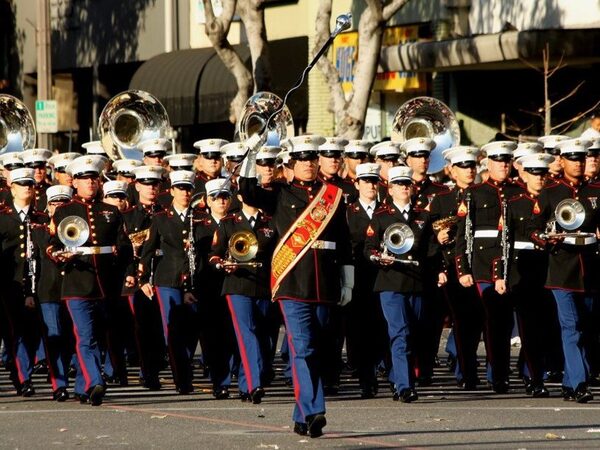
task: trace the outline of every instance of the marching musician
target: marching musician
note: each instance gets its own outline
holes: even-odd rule
[[[199,336],[195,335],[195,341],[200,339],[204,362],[207,367],[212,385],[212,396],[218,400],[224,400],[230,398],[229,387],[231,383],[232,361],[235,344],[235,336],[226,300],[222,294],[225,273],[209,263],[208,259],[217,230],[222,220],[227,217],[232,200],[232,195],[226,179],[222,178],[206,181],[207,204],[209,212],[201,214],[196,225],[194,241],[198,263],[198,267],[193,285],[194,289],[194,294],[197,299],[197,319],[194,325],[199,331]]]
[[[418,359],[418,386],[426,386],[431,384],[433,375],[433,368],[438,352],[440,340],[447,308],[442,292],[437,285],[438,274],[436,270],[428,270],[435,267],[435,264],[426,264],[425,275],[427,279],[424,284],[425,290],[423,295],[422,314],[424,325],[429,327],[429,331],[425,332],[423,336],[423,342],[419,342]],[[428,175],[429,164],[431,151],[436,147],[436,142],[429,138],[420,137],[405,140],[400,147],[400,152],[406,155],[405,161],[407,166],[412,169],[413,187],[413,193],[412,204],[419,209],[427,209],[432,200],[441,193],[448,191],[448,187],[443,184],[432,181]],[[435,254],[430,256],[436,258]]]
[[[593,318],[594,304],[597,300],[598,284],[598,251],[596,235],[600,219],[598,205],[600,194],[600,185],[590,184],[584,178],[585,157],[591,144],[590,140],[570,139],[558,143],[561,165],[563,169],[563,177],[543,189],[533,207],[530,226],[530,235],[533,243],[549,250],[549,261],[545,286],[552,291],[557,307],[565,360],[563,382],[563,398],[585,404],[594,398],[589,388],[590,375],[590,352],[594,352],[595,344],[591,336],[594,327]],[[560,224],[561,216],[555,217],[555,211],[560,202],[566,199],[576,199],[583,208],[583,222],[576,230],[586,234],[578,236],[559,236],[563,228]],[[548,222],[554,220],[556,231],[547,229]]]
[[[459,146],[447,149],[442,153],[450,166],[450,174],[455,183],[455,187],[449,191],[439,193],[430,203],[429,208],[433,229],[437,239],[444,269],[443,282],[453,324],[452,332],[456,343],[456,366],[454,370],[458,386],[467,390],[474,390],[479,383],[477,372],[477,351],[483,326],[483,311],[475,286],[464,287],[459,283],[455,266],[455,243],[458,219],[466,214],[466,207],[458,208],[464,202],[467,189],[474,184],[477,171],[477,160],[479,156],[479,148],[469,146]]]
[[[11,152],[0,155],[0,163],[3,168],[2,170],[4,179],[6,184],[0,190],[0,205],[4,206],[5,204],[10,202],[12,199],[10,188],[10,172],[15,169],[25,167],[19,153],[15,152]]]
[[[105,392],[105,383],[102,377],[100,353],[98,342],[104,329],[105,299],[118,294],[122,281],[120,268],[131,258],[131,245],[124,231],[122,217],[117,208],[101,201],[99,196],[100,188],[99,176],[104,166],[105,157],[89,155],[76,158],[65,169],[71,174],[76,192],[71,202],[56,208],[50,227],[51,235],[51,244],[47,249],[47,254],[59,263],[64,263],[64,274],[61,296],[65,302],[74,326],[78,367],[74,391],[82,403],[89,401],[94,406],[101,405]],[[75,216],[86,223],[89,230],[89,236],[82,246],[74,248],[66,248],[58,232],[64,220]]]
[[[372,146],[369,151],[371,155],[373,155],[376,164],[380,165],[381,169],[380,174],[380,181],[378,189],[379,194],[378,199],[381,203],[385,203],[389,202],[388,170],[400,163],[400,148],[399,144],[389,141],[384,141]]]
[[[587,181],[591,183],[596,183],[600,181],[600,138],[596,138],[592,141],[592,145],[588,149],[586,159],[585,170],[584,170]]]
[[[240,179],[240,191],[245,203],[260,208],[264,211],[273,211],[273,225],[280,240],[274,252],[271,274],[272,299],[278,301],[283,314],[291,353],[293,378],[296,403],[293,415],[295,433],[317,437],[322,435],[322,429],[326,425],[325,406],[321,376],[322,344],[320,337],[327,327],[330,306],[338,303],[343,305],[350,301],[354,279],[349,234],[342,197],[342,191],[335,185],[318,181],[318,146],[324,143],[324,138],[317,136],[298,136],[287,139],[295,179],[290,184],[279,184],[276,189],[266,190],[257,185],[255,165],[250,155],[243,164]]]
[[[241,401],[250,401],[255,404],[260,403],[265,393],[263,380],[272,369],[271,348],[268,324],[270,304],[270,274],[271,258],[277,239],[269,216],[264,215],[258,208],[245,204],[239,195],[242,206],[241,211],[227,216],[221,221],[212,243],[212,251],[208,259],[217,269],[226,271],[221,294],[226,298],[237,340],[241,361],[238,378]],[[246,265],[235,260],[234,250],[239,252],[244,259],[251,256],[251,251],[257,253]]]
[[[40,273],[37,283],[37,292],[43,324],[43,339],[45,345],[49,376],[53,391],[53,399],[58,402],[65,402],[69,397],[68,388],[68,371],[69,363],[73,354],[71,330],[72,328],[65,304],[61,300],[61,289],[63,277],[61,273],[61,269],[44,251],[48,244],[51,236],[48,227],[43,227],[33,234],[40,256]],[[48,216],[52,217],[57,207],[61,206],[69,202],[72,197],[72,188],[65,185],[53,185],[46,190]]]
[[[349,181],[341,177],[340,174],[343,168],[343,157],[344,149],[348,142],[347,140],[337,137],[325,137],[326,141],[319,146],[319,172],[318,176],[321,182],[333,183],[343,191],[343,199],[345,204],[352,203],[356,198],[357,194],[352,180]]]
[[[364,140],[349,140],[344,149],[343,155],[344,157],[344,167],[346,172],[345,179],[348,182],[354,183],[356,179],[356,170],[358,165],[367,162],[370,143]]]
[[[256,163],[257,177],[260,181],[261,185],[266,188],[270,187],[272,183],[277,182],[276,177],[276,170],[277,156],[283,149],[279,146],[262,146],[257,153],[256,158]]]
[[[549,167],[548,182],[550,182],[560,178],[562,175],[562,166],[560,160],[561,159],[560,152],[557,147],[557,144],[564,140],[568,140],[570,138],[568,136],[560,135],[549,135],[538,138],[538,142],[542,143],[544,152],[554,156],[554,160]]]
[[[155,294],[160,307],[165,343],[168,349],[170,363],[177,392],[184,395],[193,392],[191,357],[188,347],[188,342],[192,333],[187,318],[193,311],[192,305],[197,301],[192,292],[192,280],[195,272],[194,261],[193,235],[195,230],[194,223],[199,213],[190,207],[191,198],[194,187],[194,173],[190,171],[174,171],[169,173],[171,185],[170,193],[173,198],[171,207],[153,216],[147,241],[143,244],[138,276],[141,289],[148,299],[152,299]],[[159,248],[163,255],[158,259],[152,273],[152,264]]]
[[[38,148],[38,149],[25,150],[20,154],[25,167],[32,168],[34,171],[35,185],[35,197],[34,195],[36,209],[40,211],[44,211],[46,207],[46,190],[50,185],[47,176],[47,163],[52,154],[50,150]]]
[[[519,157],[518,165],[522,170],[521,175],[527,191],[508,200],[505,226],[509,229],[506,245],[510,245],[509,260],[494,260],[494,279],[505,280],[507,290],[515,307],[525,365],[524,378],[526,393],[536,398],[549,397],[549,392],[544,385],[544,349],[551,335],[548,331],[554,328],[547,306],[550,302],[549,293],[544,287],[548,262],[548,255],[529,240],[529,220],[538,197],[544,185],[549,166],[554,157],[548,154],[539,152]]]
[[[34,170],[30,168],[18,168],[9,173],[11,198],[4,209],[0,210],[0,244],[4,263],[1,276],[3,288],[1,298],[8,323],[7,347],[12,358],[11,378],[18,394],[28,398],[35,393],[31,378],[36,350],[39,343],[39,320],[36,302],[36,290],[39,273],[33,237],[33,233],[47,224],[48,218],[46,214],[35,209]]]
[[[419,398],[415,388],[415,350],[423,337],[424,325],[422,321],[422,296],[424,288],[424,266],[431,247],[432,230],[429,215],[426,211],[413,207],[411,203],[413,179],[411,168],[404,166],[396,166],[389,170],[389,187],[390,203],[382,206],[375,212],[366,233],[364,256],[379,268],[375,282],[374,291],[379,293],[382,311],[387,323],[391,349],[392,369],[390,373],[390,380],[394,389],[393,399],[408,403],[415,401]],[[389,242],[385,242],[385,231],[392,225],[405,226],[413,232],[415,242],[399,256],[388,253]],[[400,235],[400,241],[411,239]]]
[[[520,158],[527,155],[540,153],[543,152],[543,146],[538,142],[519,142],[517,146],[513,153],[513,169],[517,171],[517,176],[513,177],[512,182],[518,185],[523,189],[526,190],[526,184],[525,180],[526,176],[526,172],[522,166]]]
[[[134,322],[134,334],[141,367],[141,381],[144,387],[151,390],[158,390],[162,387],[159,378],[159,372],[163,364],[165,352],[165,345],[160,310],[157,302],[149,300],[143,292],[136,286],[124,286],[123,295],[127,295]],[[135,180],[134,187],[138,194],[138,203],[124,212],[123,216],[126,230],[133,247],[133,260],[127,271],[128,275],[135,275],[140,261],[142,245],[149,235],[150,226],[155,215],[164,211],[163,207],[157,202],[163,177],[164,169],[158,165],[150,166],[143,165],[132,170]],[[160,255],[155,254],[150,261],[150,277]]]
[[[212,138],[210,139],[205,139],[194,142],[193,146],[198,150],[198,155],[194,164],[196,169],[195,186],[193,195],[200,199],[197,205],[200,208],[206,208],[206,192],[205,185],[207,181],[221,177],[221,171],[223,167],[223,162],[222,158],[221,147],[229,142],[225,140]]]
[[[171,142],[165,138],[146,139],[138,144],[138,148],[142,153],[143,157],[142,161],[143,165],[163,168],[165,158],[171,147]],[[163,178],[161,182],[159,193],[160,197],[158,202],[165,207],[170,205],[172,200],[169,194],[170,190],[169,180],[163,171]],[[137,205],[139,195],[134,183],[130,183],[128,187],[128,201],[130,206]]]
[[[113,162],[112,168],[115,175],[115,180],[125,182],[129,184],[133,182],[134,178],[133,171],[136,167],[142,166],[142,162],[137,160],[131,159],[121,159]]]
[[[512,152],[517,147],[515,143],[508,141],[498,141],[484,145],[481,150],[487,153],[487,168],[489,176],[485,182],[469,187],[465,199],[459,208],[465,212],[459,221],[456,243],[456,268],[460,284],[466,288],[476,285],[485,310],[485,327],[486,349],[491,372],[487,377],[495,393],[507,393],[509,386],[510,342],[513,325],[513,308],[508,296],[504,296],[506,289],[504,282],[494,276],[493,267],[494,260],[502,258],[502,248],[499,244],[498,238],[503,222],[503,207],[509,199],[522,192],[521,188],[509,181],[509,177],[512,164]]]
[[[108,297],[105,302],[106,308],[106,351],[104,367],[104,377],[106,381],[124,386],[128,386],[126,357],[127,349],[132,340],[133,319],[127,301],[121,296],[122,285],[114,287],[117,289],[116,295]],[[102,187],[104,203],[115,206],[121,214],[128,208],[127,197],[128,182],[124,181],[111,180],[104,183]],[[135,273],[130,273],[124,284],[128,287],[133,287]],[[121,261],[124,265],[120,267],[118,273],[124,274],[131,261]],[[113,167],[118,163],[123,160],[118,160]]]
[[[384,328],[384,321],[378,296],[374,291],[374,286],[378,269],[364,257],[364,248],[367,229],[375,211],[379,208],[381,202],[377,201],[380,165],[372,163],[363,163],[356,167],[356,177],[355,186],[360,197],[347,208],[347,217],[352,245],[356,280],[352,296],[354,300],[346,307],[347,313],[347,341],[346,345],[348,358],[357,369],[361,398],[373,398],[378,392],[378,387],[376,371],[377,364],[383,359],[385,350],[388,345],[388,338]]]
[[[52,168],[52,173],[54,180],[55,184],[67,186],[72,188],[72,177],[66,172],[66,168],[69,163],[76,158],[83,155],[76,152],[69,152],[55,155],[48,159],[48,163]]]
[[[190,153],[188,154],[174,154],[166,156],[164,160],[167,164],[167,172],[181,170],[193,171],[194,160],[198,157],[194,154]],[[172,202],[172,198],[170,194],[169,183],[168,179],[161,183],[157,201],[162,207],[169,207]],[[156,168],[160,166],[152,166]]]

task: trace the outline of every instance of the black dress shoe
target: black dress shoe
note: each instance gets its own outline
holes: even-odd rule
[[[181,395],[188,395],[194,392],[194,388],[192,384],[190,383],[191,384],[187,384],[179,386],[176,387],[176,391]]]
[[[293,429],[294,433],[304,436],[308,435],[308,427],[306,423],[295,422],[294,424],[294,428]]]
[[[227,387],[223,387],[223,388],[213,390],[213,397],[217,399],[217,400],[221,400],[228,399],[230,395]]]
[[[575,400],[578,403],[586,403],[592,400],[593,400],[593,395],[589,389],[586,385],[581,385],[575,390],[574,394]]]
[[[326,419],[324,414],[316,414],[312,415],[306,416],[308,430],[308,434],[309,434],[311,438],[315,438],[319,437],[323,435],[322,429],[326,426]]]
[[[35,390],[33,386],[31,381],[28,380],[23,383],[21,389],[21,395],[24,397],[30,397],[34,395],[35,394]]]
[[[556,383],[561,383],[563,378],[563,376],[562,372],[558,371],[547,371],[545,375],[545,379],[547,382]]]
[[[251,399],[253,404],[260,404],[265,394],[265,390],[261,387],[256,387],[250,394]]]
[[[371,385],[372,386],[366,386],[361,388],[360,397],[363,399],[370,399],[375,397],[377,393],[377,389],[376,387]]]
[[[89,401],[92,406],[99,406],[102,404],[105,393],[105,387],[102,385],[96,385],[90,389],[89,394]]]
[[[69,399],[69,394],[66,387],[60,387],[53,392],[53,400],[54,400],[58,402],[63,402]]]
[[[89,400],[89,396],[85,394],[79,394],[75,393],[74,396],[75,399],[78,400],[80,404],[87,404]]]
[[[246,392],[241,392],[239,393],[240,397],[240,400],[243,402],[250,402],[252,399],[250,394]]]
[[[143,380],[143,386],[151,391],[156,391],[160,390],[162,386],[158,378],[149,378]]]
[[[509,390],[509,383],[506,381],[499,381],[501,382],[496,382],[492,384],[492,390],[497,394],[506,394]]]
[[[531,394],[533,398],[546,398],[550,396],[550,394],[547,388],[542,384],[541,385],[537,385],[533,387],[532,392]]]
[[[479,380],[462,380],[457,382],[457,386],[462,389],[466,391],[472,391],[476,390],[479,383]]]
[[[562,386],[562,392],[563,400],[568,401],[575,401],[575,391],[571,388],[567,388],[569,387]]]
[[[404,389],[400,392],[399,397],[400,401],[404,403],[410,403],[414,401],[418,400],[418,395],[415,389],[411,388],[408,388]]]

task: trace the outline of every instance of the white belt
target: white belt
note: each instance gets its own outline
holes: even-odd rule
[[[496,238],[498,235],[498,230],[476,230],[474,233],[474,238]]]
[[[517,250],[534,250],[535,248],[534,244],[532,242],[526,241],[515,241],[514,244],[513,248]]]
[[[332,250],[336,250],[336,242],[330,241],[316,240],[312,243],[311,248],[315,249]]]
[[[75,247],[72,251],[79,254],[84,255],[110,254],[115,250],[113,246],[92,246],[88,247]]]
[[[597,239],[595,236],[590,236],[586,237],[565,237],[563,241],[564,244],[577,245],[587,245],[591,244],[596,243]]]

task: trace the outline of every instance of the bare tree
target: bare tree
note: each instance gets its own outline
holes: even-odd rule
[[[585,80],[581,82],[568,93],[560,98],[554,101],[550,98],[549,91],[549,87],[550,79],[561,69],[567,66],[564,60],[564,51],[559,60],[555,66],[551,66],[551,61],[549,44],[547,42],[545,48],[542,53],[542,67],[540,68],[526,60],[520,59],[524,64],[540,73],[543,77],[544,99],[544,104],[536,111],[520,110],[523,112],[537,117],[541,119],[544,126],[544,135],[557,134],[561,134],[565,132],[574,124],[600,105],[600,100],[589,108],[558,124],[552,124],[552,110],[565,101],[574,96],[585,82]]]
[[[219,57],[235,79],[238,91],[230,105],[229,119],[232,124],[236,122],[246,101],[253,91],[270,89],[271,75],[264,19],[264,12],[262,6],[262,0],[245,0],[239,3],[235,0],[223,0],[223,10],[220,16],[215,16],[211,0],[203,0],[206,20],[205,31]],[[252,59],[252,71],[248,70],[244,63],[227,38],[235,12],[239,14],[246,31]]]
[[[325,77],[331,92],[331,109],[336,119],[336,135],[351,139],[360,138],[364,130],[364,122],[372,88],[374,82],[378,64],[384,28],[391,17],[407,4],[409,0],[365,0],[367,5],[360,17],[358,28],[359,40],[358,44],[359,52],[354,68],[353,90],[347,99],[344,94],[337,70],[330,60],[324,58],[319,61],[318,65]],[[320,0],[316,23],[316,36],[315,49],[319,49],[329,36],[332,7],[332,0]]]

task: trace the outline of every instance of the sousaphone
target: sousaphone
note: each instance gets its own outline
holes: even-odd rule
[[[12,152],[20,152],[24,150],[33,148],[35,146],[36,136],[34,121],[28,109],[22,101],[8,94],[0,94],[0,154]]]

